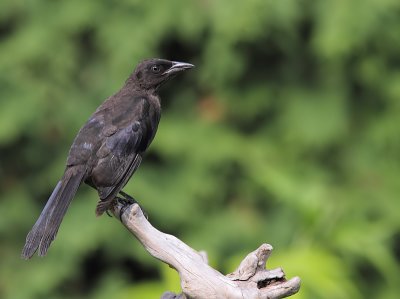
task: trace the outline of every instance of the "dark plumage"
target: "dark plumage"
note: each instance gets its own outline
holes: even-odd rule
[[[68,207],[81,183],[84,182],[96,189],[100,198],[95,214],[100,215],[110,208],[112,202],[139,166],[144,152],[148,147],[155,135],[161,115],[160,99],[157,93],[159,87],[168,80],[180,72],[194,67],[190,64],[159,59],[149,59],[140,63],[125,83],[121,90],[106,100],[94,113],[80,130],[72,145],[67,159],[66,168],[63,176],[56,186],[41,214],[26,239],[26,243],[22,252],[22,258],[28,259],[38,250],[39,256],[44,256],[55,237]]]

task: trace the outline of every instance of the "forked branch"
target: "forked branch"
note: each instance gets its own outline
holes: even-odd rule
[[[286,281],[284,271],[280,268],[269,270],[264,269],[266,262],[272,250],[272,246],[264,243],[257,249],[247,255],[234,272],[225,276],[216,270],[209,266],[205,254],[200,253],[190,247],[174,236],[160,232],[150,224],[137,204],[124,206],[120,203],[116,203],[113,209],[114,214],[118,219],[122,209],[121,221],[125,226],[141,243],[150,254],[178,271],[181,283],[182,294],[177,295],[168,291],[162,295],[162,299],[195,299],[271,299],[287,297],[298,292],[300,285],[300,279],[296,277]]]

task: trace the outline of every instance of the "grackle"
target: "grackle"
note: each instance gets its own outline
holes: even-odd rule
[[[126,194],[121,191],[141,163],[143,154],[155,136],[161,114],[160,99],[158,95],[158,90],[161,85],[178,73],[193,67],[192,64],[161,59],[151,59],[141,61],[120,90],[103,102],[80,130],[70,149],[64,173],[48,200],[38,219],[27,236],[21,257],[25,259],[30,259],[38,249],[38,256],[44,256],[55,237],[68,207],[81,183],[84,182],[97,190],[100,199],[96,208],[96,215],[101,215],[111,207],[113,202],[120,194],[126,198]]]

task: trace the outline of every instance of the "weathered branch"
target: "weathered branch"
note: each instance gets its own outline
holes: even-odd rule
[[[126,209],[121,216],[121,221],[128,229],[142,244],[152,256],[166,263],[178,271],[181,283],[182,294],[178,295],[167,291],[161,299],[187,299],[191,298],[206,299],[263,299],[284,298],[296,293],[300,287],[300,280],[297,276],[287,281],[281,268],[270,270],[264,268],[272,249],[271,245],[263,244],[256,250],[247,255],[235,272],[225,276],[209,266],[205,255],[196,251],[172,235],[163,233],[156,229],[150,224],[137,204],[131,205],[127,207],[118,202],[113,209],[114,214],[118,219],[122,208]]]

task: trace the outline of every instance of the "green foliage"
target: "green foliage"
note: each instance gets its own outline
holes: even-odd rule
[[[400,159],[400,73],[399,68],[400,36],[400,2],[396,0],[313,1],[263,0],[239,1],[69,1],[0,1],[0,211],[0,298],[158,298],[166,290],[179,290],[178,276],[172,270],[152,259],[116,221],[107,217],[95,218],[96,193],[88,187],[81,188],[62,225],[57,238],[46,258],[21,261],[19,256],[25,237],[61,174],[70,143],[79,128],[100,103],[119,88],[139,60],[150,57],[161,57],[194,63],[197,68],[163,88],[163,115],[158,133],[140,169],[125,190],[135,196],[150,216],[150,221],[162,230],[176,235],[195,248],[207,250],[213,266],[224,272],[232,271],[244,256],[265,241],[276,247],[268,267],[283,266],[289,277],[298,275],[304,280],[298,298],[397,298],[399,293],[400,225]]]

